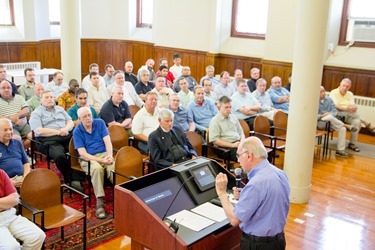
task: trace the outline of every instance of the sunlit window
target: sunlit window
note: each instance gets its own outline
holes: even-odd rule
[[[60,0],[49,0],[49,13],[50,27],[51,37],[60,37],[61,33],[60,20]]]
[[[13,4],[13,0],[0,0],[0,25],[8,26],[10,25],[14,25],[14,15]]]
[[[152,28],[153,14],[153,0],[137,0],[137,25],[135,26],[139,27],[148,28]]]
[[[268,5],[268,0],[233,0],[232,15],[232,26],[231,35],[235,37],[244,37],[264,39],[266,32],[267,25]]]
[[[344,0],[344,4],[342,20],[341,26],[340,41],[341,44],[352,42],[356,45],[363,45],[368,44],[375,43],[375,0]]]

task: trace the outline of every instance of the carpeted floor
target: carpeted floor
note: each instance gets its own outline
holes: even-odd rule
[[[105,188],[105,209],[108,215],[107,219],[100,220],[95,217],[95,198],[92,191],[92,205],[90,208],[87,202],[87,248],[89,249],[101,244],[118,236],[118,233],[114,231],[113,214],[113,188],[109,186]],[[70,249],[74,250],[82,249],[83,245],[82,239],[83,221],[81,220],[64,228],[64,239],[62,242],[61,238],[60,229],[57,229],[46,231],[46,236],[45,249],[53,249],[57,250],[62,249]],[[74,208],[78,209],[82,208],[82,198],[78,195],[73,194],[71,198],[67,191],[64,195],[64,204],[68,205]],[[51,169],[60,176],[61,176],[54,164],[51,164]],[[37,167],[46,167],[46,162],[38,162]]]
[[[346,148],[346,151],[348,154],[357,155],[361,156],[375,159],[375,145],[367,144],[358,142],[355,144],[359,147],[360,151],[361,152],[356,152],[352,150],[350,150]],[[336,150],[337,142],[337,138],[334,137],[333,139],[329,141],[329,149],[334,150]],[[346,141],[346,145],[348,145],[348,141]]]

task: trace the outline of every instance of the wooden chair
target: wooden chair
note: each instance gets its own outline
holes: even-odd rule
[[[92,187],[90,171],[90,161],[87,161],[80,157],[79,158],[78,152],[75,148],[74,145],[74,141],[73,137],[72,137],[69,144],[69,153],[67,153],[67,155],[70,161],[70,168],[71,172],[74,171],[81,172],[79,173],[84,173],[87,181],[88,181],[88,193],[89,205],[91,208],[91,187]],[[84,169],[83,170],[79,162],[79,160],[88,162],[88,169],[87,173]],[[71,183],[72,179],[71,177],[70,180],[70,185]]]
[[[141,154],[138,150],[133,147],[129,146],[123,146],[117,153],[115,159],[113,174],[113,182],[116,186],[121,183],[126,182],[131,179],[135,179],[137,177],[141,177],[143,174],[144,162],[143,158]]]
[[[129,109],[131,114],[131,118],[133,119],[135,114],[141,109],[136,105],[129,105]]]
[[[112,144],[112,146],[114,150],[114,152],[118,151],[121,148],[125,146],[129,146],[129,137],[127,132],[124,128],[119,125],[113,125],[108,127],[109,134]]]
[[[273,128],[274,130],[273,136],[274,135],[280,139],[286,139],[286,135],[288,119],[288,115],[282,111],[280,110],[276,112],[275,113],[273,119],[274,124]]]
[[[83,194],[72,188],[64,184],[61,185],[59,177],[52,171],[47,169],[40,168],[32,171],[24,178],[20,191],[21,202],[20,200],[19,210],[22,215],[28,218],[41,227],[44,231],[61,227],[61,239],[64,240],[64,226],[68,225],[77,221],[83,218],[83,249],[86,249],[86,200],[88,196]],[[63,188],[66,188],[82,196],[83,198],[83,212],[82,212],[63,204]]]
[[[243,130],[245,137],[245,138],[250,137],[250,127],[249,125],[245,120],[239,119],[239,122]]]
[[[194,148],[198,155],[198,156],[202,156],[206,155],[205,150],[206,152],[205,145],[206,144],[201,136],[197,133],[193,131],[187,131],[185,134],[187,138],[191,144]]]
[[[214,160],[219,164],[225,168],[229,170],[231,165],[230,154],[230,150],[225,148],[222,148],[217,146],[212,143],[209,143],[209,132],[207,129],[206,134],[206,157],[207,157]],[[217,150],[218,150],[223,154],[223,158],[221,158],[214,152]]]

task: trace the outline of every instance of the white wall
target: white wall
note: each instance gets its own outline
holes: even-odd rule
[[[151,42],[159,46],[173,47],[178,48],[253,57],[284,62],[293,62],[293,57],[296,11],[295,6],[297,0],[270,0],[267,31],[266,40],[235,38],[230,37],[232,5],[232,0],[191,0],[187,1],[171,0],[160,0],[154,1],[154,20],[153,29],[140,29],[135,27],[135,14],[136,0],[81,0],[82,38],[122,39]],[[0,27],[0,42],[31,41],[37,41],[51,38],[49,34],[48,7],[47,0],[14,0],[16,15],[16,27]],[[375,70],[375,49],[351,47],[346,51],[345,47],[337,46],[343,0],[331,0],[329,20],[327,24],[326,47],[332,42],[335,46],[335,52],[332,56],[327,49],[325,65]],[[250,13],[257,10],[249,10]]]

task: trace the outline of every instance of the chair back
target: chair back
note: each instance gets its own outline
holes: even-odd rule
[[[246,138],[250,136],[250,129],[249,125],[245,120],[239,119],[239,122],[241,126],[244,133],[245,137]]]
[[[115,157],[114,170],[118,173],[123,174],[127,176],[133,176],[138,177],[142,176],[143,172],[143,159],[141,154],[136,148],[129,146],[125,146],[120,149],[117,153]],[[129,180],[119,175],[116,176],[116,181],[115,185],[125,182]]]
[[[74,144],[74,140],[72,136],[69,143],[69,154],[74,157],[70,157],[70,161],[71,167],[78,165],[79,165],[78,158],[76,157],[79,157],[78,152],[75,148]]]
[[[186,134],[186,136],[189,141],[197,153],[199,157],[203,155],[203,138],[197,133],[193,131],[187,131]]]
[[[288,119],[288,115],[282,111],[278,110],[280,111],[275,112],[273,120],[275,128],[274,135],[277,136],[281,136],[286,134],[287,125]],[[277,129],[277,128],[281,128],[285,130],[283,130]]]
[[[108,127],[109,134],[112,144],[113,148],[118,150],[123,147],[125,146],[129,146],[129,137],[127,132],[124,128],[119,125],[113,125]]]
[[[141,109],[136,105],[130,105],[128,106],[131,114],[131,118],[133,119],[135,114]]]
[[[270,135],[270,124],[269,119],[264,116],[260,115],[256,117],[254,121],[254,132],[256,132],[255,136],[262,140],[263,142],[265,139],[269,139],[269,137],[263,136],[259,134],[263,134]]]
[[[49,207],[61,204],[60,180],[56,173],[48,169],[41,168],[37,168],[30,172],[24,179],[22,185],[20,189],[20,196],[23,201],[36,208],[42,210]]]

